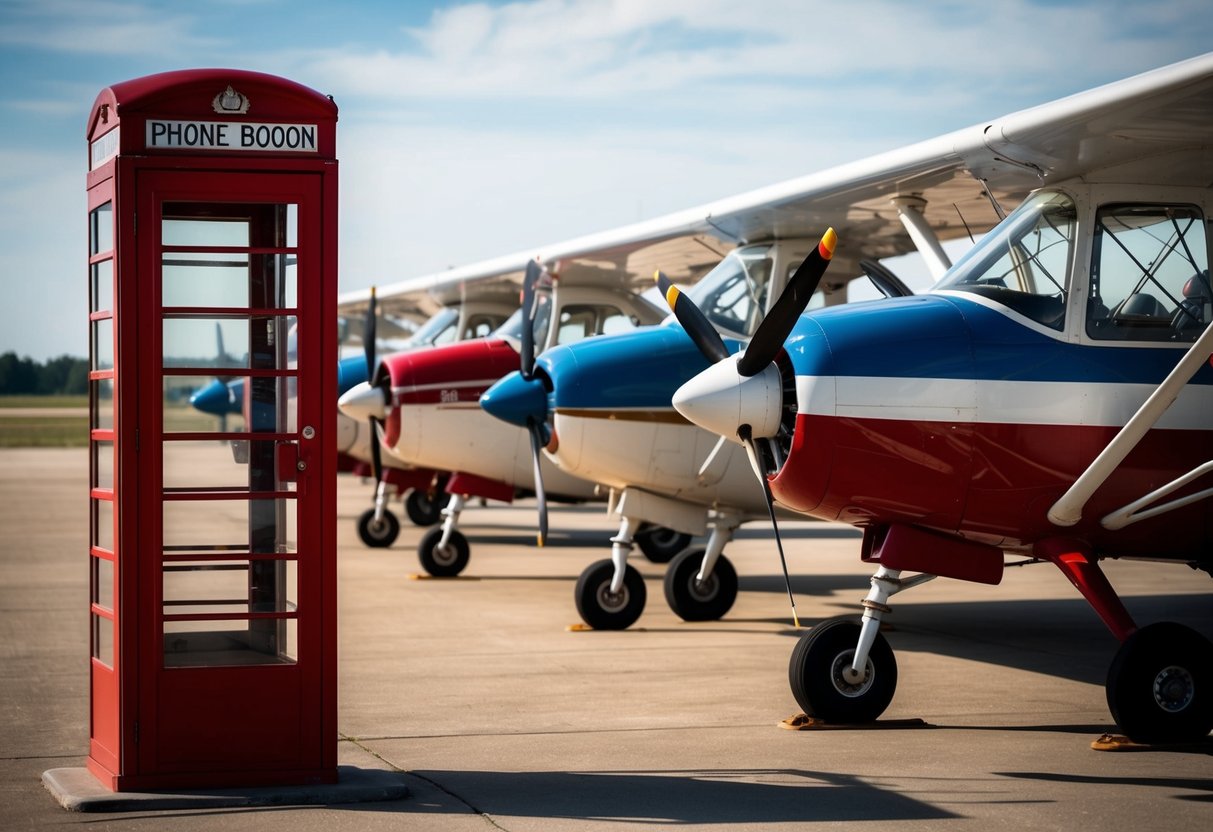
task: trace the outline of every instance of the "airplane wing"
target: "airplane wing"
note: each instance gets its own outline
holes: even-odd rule
[[[1186,147],[1206,146],[1213,104],[1213,53],[893,151],[661,217],[379,287],[380,302],[390,313],[427,296],[433,302],[448,302],[466,292],[506,288],[516,299],[526,261],[537,257],[566,281],[616,281],[639,288],[650,286],[653,270],[660,268],[675,282],[692,283],[738,244],[793,237],[813,238],[832,225],[840,236],[831,276],[858,277],[860,260],[885,258],[924,248],[921,235],[938,242],[985,233],[998,222],[1003,207],[1015,207],[1029,191],[1042,185]],[[338,300],[343,313],[365,308],[368,289],[345,294]]]

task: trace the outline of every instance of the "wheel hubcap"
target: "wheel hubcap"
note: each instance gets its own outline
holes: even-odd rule
[[[446,566],[453,564],[456,559],[456,554],[452,546],[449,545],[445,546],[435,546],[432,553],[435,561],[439,564]]]
[[[861,675],[854,674],[851,669],[854,653],[853,649],[840,653],[835,659],[831,668],[831,680],[836,690],[842,695],[849,698],[856,698],[865,694],[872,686],[875,675],[874,668],[869,658]]]
[[[1183,668],[1176,666],[1169,666],[1158,673],[1153,684],[1153,693],[1155,701],[1163,710],[1169,713],[1177,713],[1188,707],[1192,702],[1195,692],[1195,685],[1190,672]]]
[[[719,585],[714,575],[702,581],[697,580],[697,575],[692,575],[689,584],[690,593],[693,598],[698,601],[704,602],[712,600],[718,593]]]
[[[617,613],[622,611],[626,608],[629,598],[629,594],[626,585],[621,588],[619,592],[613,594],[610,590],[610,581],[604,581],[600,586],[597,593],[597,600],[601,609],[610,613]]]

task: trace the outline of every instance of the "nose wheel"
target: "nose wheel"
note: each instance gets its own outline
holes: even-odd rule
[[[1213,643],[1192,629],[1173,622],[1161,622],[1141,628],[1125,640],[1115,657],[1108,673],[1106,691],[1109,708],[1118,726],[1133,741],[1143,743],[1158,743],[1192,741],[1204,738],[1213,727]]]
[[[636,569],[629,565],[625,566],[623,581],[618,590],[612,591],[611,586],[616,568],[612,560],[604,559],[592,564],[580,575],[575,590],[576,606],[583,621],[595,630],[620,630],[628,628],[638,619],[644,608],[646,600],[646,588],[642,577]]]
[[[862,668],[857,671],[852,667],[861,630],[860,622],[852,618],[834,618],[816,625],[797,644],[790,659],[789,680],[794,697],[806,714],[827,722],[849,724],[875,721],[890,704],[897,685],[897,666],[893,652],[882,635],[877,632]]]
[[[421,540],[418,547],[418,555],[422,568],[429,574],[436,577],[454,577],[461,573],[470,562],[470,549],[466,537],[457,530],[451,530],[445,543],[443,541],[444,529],[436,528],[429,531]]]
[[[727,558],[722,555],[718,556],[710,575],[701,582],[699,578],[705,550],[694,549],[686,551],[674,558],[665,574],[664,585],[665,597],[671,609],[685,621],[712,621],[721,619],[731,608],[737,596],[738,588],[738,578],[735,569]]]
[[[390,547],[396,539],[400,530],[399,520],[391,512],[384,510],[379,521],[375,519],[376,509],[369,509],[360,516],[357,526],[359,537],[366,546],[374,548],[383,548]]]

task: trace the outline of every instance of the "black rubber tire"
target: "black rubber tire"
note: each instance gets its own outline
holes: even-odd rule
[[[421,540],[418,547],[418,555],[422,568],[429,574],[436,577],[453,577],[461,573],[466,567],[470,559],[469,545],[465,536],[457,530],[452,530],[446,550],[441,552],[437,547],[442,535],[442,528],[431,529]]]
[[[442,518],[441,511],[449,500],[449,495],[444,492],[432,494],[425,491],[414,489],[405,498],[405,511],[411,522],[420,527],[427,527],[438,523]]]
[[[657,526],[649,526],[634,535],[634,540],[646,558],[651,562],[661,564],[667,563],[686,548],[692,540],[692,536],[688,534],[677,532],[669,528]]]
[[[626,566],[623,586],[617,597],[612,598],[608,592],[614,572],[614,566],[610,558],[594,562],[584,570],[578,579],[575,590],[576,606],[583,621],[595,630],[623,630],[634,624],[643,611],[646,601],[646,588],[643,578],[631,564]]]
[[[858,642],[860,622],[852,616],[827,620],[815,626],[798,643],[792,652],[789,668],[789,679],[794,697],[806,714],[830,723],[855,724],[875,721],[887,708],[893,697],[897,682],[897,667],[894,655],[883,635],[878,633],[870,651],[866,679],[858,686],[848,685],[840,676],[841,669],[848,668]]]
[[[384,512],[382,522],[377,525],[373,522],[375,513],[373,509],[369,509],[360,516],[357,525],[359,537],[366,546],[373,548],[386,548],[391,546],[397,538],[400,530],[399,520],[389,511]]]
[[[1121,645],[1110,667],[1106,683],[1106,695],[1110,711],[1118,726],[1130,739],[1140,743],[1163,743],[1196,741],[1205,738],[1213,727],[1213,643],[1196,631],[1174,622],[1158,622],[1138,630]]]
[[[703,561],[704,549],[690,549],[676,556],[665,573],[664,586],[666,600],[673,612],[687,622],[719,620],[730,610],[736,599],[738,591],[738,579],[735,569],[727,558],[722,555],[718,558],[711,576],[701,586],[696,579]]]

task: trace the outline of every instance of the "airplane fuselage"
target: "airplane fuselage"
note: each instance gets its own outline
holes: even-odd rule
[[[789,460],[770,483],[775,498],[791,508],[820,518],[857,524],[904,523],[952,533],[1005,548],[1021,548],[1050,538],[1072,536],[1087,539],[1099,556],[1209,560],[1213,538],[1208,503],[1199,503],[1111,533],[1098,520],[1213,456],[1213,367],[1204,366],[1165,416],[1093,498],[1079,524],[1064,530],[1049,522],[1046,513],[1179,360],[1187,344],[1168,346],[1078,343],[1025,324],[1004,308],[972,295],[949,293],[861,304],[820,311],[801,318],[785,346],[796,379],[797,410]]]
[[[638,487],[709,507],[722,507],[746,514],[765,516],[765,502],[742,447],[727,442],[704,468],[720,438],[690,423],[672,408],[671,395],[685,379],[707,367],[707,362],[679,325],[661,325],[555,348],[538,358],[538,369],[554,381],[548,403],[558,441],[554,457],[564,471],[615,488]]]
[[[384,445],[397,459],[416,466],[463,472],[511,484],[528,491],[535,486],[528,432],[493,418],[478,406],[480,395],[504,375],[519,368],[519,353],[504,339],[489,337],[384,357],[382,363],[391,380],[392,405],[387,418]],[[588,499],[595,493],[593,484],[560,471],[545,459],[543,473],[545,486],[550,494],[575,499]]]

